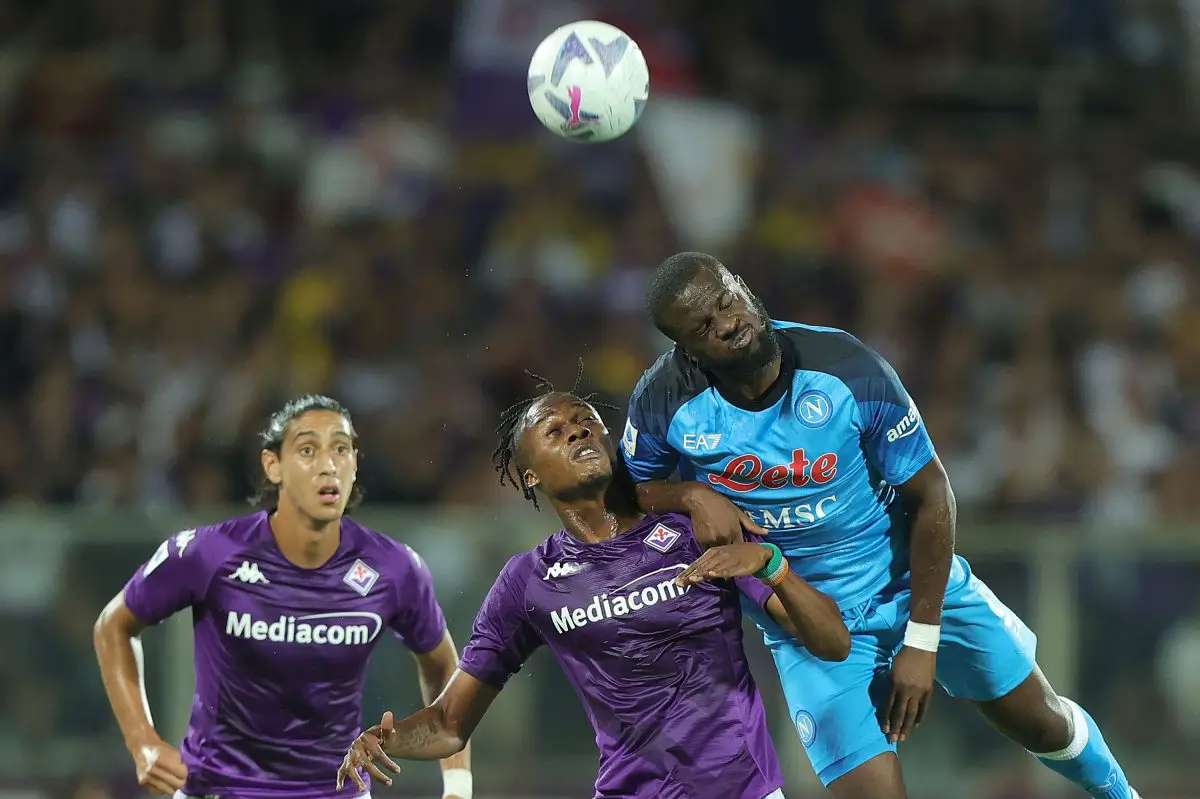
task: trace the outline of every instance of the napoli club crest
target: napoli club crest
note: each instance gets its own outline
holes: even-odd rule
[[[681,536],[679,533],[659,523],[647,536],[644,540],[647,545],[660,552],[666,553],[672,549]]]
[[[360,594],[365,597],[377,581],[380,574],[366,564],[359,558],[345,575],[342,581]]]
[[[832,401],[826,393],[818,390],[809,390],[800,397],[797,403],[796,411],[798,419],[803,425],[811,429],[821,428],[830,418],[832,414]]]
[[[795,723],[798,733],[803,745],[807,748],[811,746],[814,742],[816,737],[816,723],[814,717],[806,711],[802,710],[796,714]]]

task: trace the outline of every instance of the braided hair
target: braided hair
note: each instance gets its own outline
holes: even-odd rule
[[[610,410],[619,410],[614,406],[596,400],[596,394],[578,395],[578,391],[582,378],[583,363],[581,358],[574,384],[570,391],[558,392],[550,381],[525,369],[525,375],[534,381],[537,393],[515,403],[501,413],[501,420],[495,431],[498,439],[497,447],[492,454],[492,463],[502,485],[508,484],[521,490],[525,499],[533,503],[535,509],[541,510],[534,488],[527,484],[518,457],[519,440],[524,431],[523,421],[530,407],[536,402],[548,396],[558,393],[574,397],[592,405]]]

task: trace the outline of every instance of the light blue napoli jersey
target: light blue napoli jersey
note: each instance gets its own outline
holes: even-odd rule
[[[633,392],[622,442],[624,458],[635,482],[670,478],[678,469],[681,479],[700,481],[729,497],[770,533],[770,539],[788,556],[794,570],[845,608],[857,606],[890,586],[902,587],[908,579],[909,519],[894,487],[903,484],[934,458],[934,450],[917,409],[892,367],[858,339],[840,330],[775,321],[783,356],[781,376],[765,397],[753,402],[722,393],[708,375],[676,349],[665,354],[645,373]]]

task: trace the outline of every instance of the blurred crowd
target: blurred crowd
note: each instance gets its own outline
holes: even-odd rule
[[[763,142],[752,163],[753,213],[717,250],[781,318],[846,327],[889,357],[919,401],[964,506],[1025,516],[1142,524],[1196,513],[1200,472],[1200,317],[1196,297],[1197,176],[1189,163],[1186,65],[1193,52],[1174,3],[738,3],[537,3],[497,0],[457,9],[445,2],[298,4],[98,0],[94,3],[2,4],[12,44],[5,52],[0,177],[0,329],[11,350],[0,369],[3,433],[0,492],[34,501],[188,506],[235,500],[245,493],[257,426],[276,403],[297,392],[332,392],[355,412],[367,458],[364,479],[376,501],[489,504],[500,498],[488,461],[497,410],[533,388],[526,369],[570,384],[582,356],[585,382],[621,402],[642,369],[667,343],[645,323],[639,297],[644,270],[677,249],[694,247],[672,223],[672,201],[634,137],[602,148],[566,147],[535,127],[505,35],[523,45],[543,22],[589,10],[627,26],[648,53],[655,97],[715,92],[765,119]]]
[[[762,133],[741,171],[750,212],[711,248],[783,319],[847,328],[889,358],[919,403],[961,503],[970,514],[1034,521],[1097,522],[1109,533],[1194,530],[1200,500],[1200,165],[1190,144],[1200,115],[1200,19],[1191,4],[1166,0],[844,0],[798,3],[781,0],[461,0],[176,0],[0,0],[0,335],[0,495],[12,503],[189,508],[241,501],[258,458],[255,434],[274,407],[299,392],[329,392],[354,412],[369,502],[485,506],[522,500],[500,486],[489,461],[499,411],[536,388],[526,369],[569,388],[578,378],[619,407],[641,372],[669,343],[648,325],[641,303],[645,271],[674,251],[702,247],[681,221],[680,199],[638,132],[607,146],[562,143],[538,127],[525,100],[526,59],[542,35],[567,20],[596,16],[623,26],[644,48],[652,74],[650,117],[664,98],[722,97]],[[1180,624],[1158,669],[1196,709],[1197,623]],[[87,649],[83,629],[63,634],[69,648]],[[96,704],[94,689],[71,706]]]

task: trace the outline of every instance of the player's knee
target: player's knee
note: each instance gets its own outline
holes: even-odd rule
[[[1011,709],[1007,724],[996,725],[1009,737],[1030,752],[1041,753],[1057,752],[1067,747],[1071,743],[1072,730],[1069,708],[1057,698],[1052,696],[1046,702],[1030,703],[1023,706]]]

